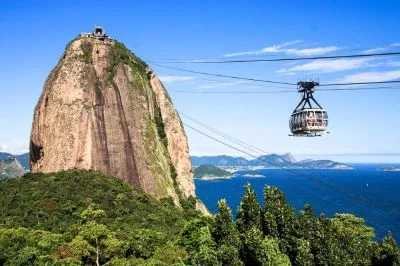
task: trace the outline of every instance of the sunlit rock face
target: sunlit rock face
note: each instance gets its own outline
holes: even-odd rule
[[[96,170],[122,179],[158,198],[171,196],[178,205],[180,193],[182,197],[194,196],[195,192],[187,139],[182,123],[162,83],[149,67],[121,44],[108,38],[99,39],[89,35],[83,35],[70,43],[57,65],[51,72],[47,79],[35,110],[31,134],[30,155],[31,172],[55,172],[66,169],[77,168]]]

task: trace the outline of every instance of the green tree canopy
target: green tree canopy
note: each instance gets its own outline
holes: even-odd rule
[[[238,209],[237,220],[237,225],[239,232],[243,233],[249,230],[254,227],[261,229],[261,214],[262,216],[261,208],[258,202],[256,194],[250,183],[246,183],[244,195],[241,201]]]

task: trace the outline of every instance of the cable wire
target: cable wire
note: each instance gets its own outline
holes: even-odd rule
[[[286,58],[264,59],[249,59],[229,60],[225,60],[203,61],[199,60],[179,61],[147,61],[153,63],[167,63],[176,64],[180,63],[187,64],[215,64],[238,63],[246,63],[269,62],[293,61],[312,60],[322,60],[331,59],[354,58],[372,57],[391,56],[396,56],[400,55],[400,52],[387,52],[383,53],[359,54],[345,55],[321,56],[298,57]]]
[[[240,80],[244,80],[258,82],[268,83],[275,84],[290,85],[297,86],[297,83],[293,83],[280,81],[273,81],[269,80],[259,79],[244,77],[225,75],[213,73],[197,71],[179,68],[166,66],[158,64],[152,64],[163,68],[170,69],[185,72],[204,75],[211,76],[227,78],[235,79]],[[380,84],[396,83],[400,83],[400,80],[394,80],[392,81],[381,81],[359,82],[339,83],[323,84],[318,85],[320,86],[342,86],[359,85]]]
[[[152,64],[154,65],[165,68],[170,69],[186,72],[191,73],[200,74],[204,75],[220,77],[236,79],[241,80],[253,81],[267,83],[279,84],[288,85],[294,85],[296,86],[298,84],[292,83],[284,82],[267,80],[251,78],[241,77],[237,76],[233,76],[204,72],[197,71],[179,68],[171,67],[158,64]]]
[[[297,90],[293,90],[263,91],[192,91],[172,90],[168,91],[170,92],[177,93],[198,94],[269,94],[290,93],[297,93]],[[360,87],[362,88],[338,88],[322,89],[318,89],[317,92],[342,91],[358,91],[379,90],[400,90],[400,87],[376,87],[364,88]]]
[[[186,59],[178,58],[147,58],[146,61],[151,62],[155,62],[157,61],[161,63],[162,62],[179,61],[197,61],[218,60],[223,60],[221,59],[225,57],[223,56],[217,56],[219,57],[213,56],[215,57],[204,57],[200,59],[192,59],[184,58]],[[235,58],[255,58],[259,57],[264,58],[272,57],[273,58],[280,57],[286,55],[288,55],[288,53],[284,51],[279,51],[281,52],[274,52],[273,54],[269,53],[263,54],[257,54],[243,55],[235,56]],[[367,51],[372,50],[377,48],[375,47],[366,47],[362,48],[354,48],[342,49],[334,51],[328,52],[326,53],[333,54],[337,54],[343,52],[347,52],[364,51],[363,55]],[[387,49],[393,49],[396,47],[387,47]]]
[[[321,84],[318,86],[341,86],[358,85],[362,85],[377,84],[381,84],[396,83],[400,83],[400,80],[394,80],[392,81],[378,81],[364,82],[360,82],[342,83]]]
[[[245,148],[260,155],[265,155],[268,153],[256,147],[246,143],[223,132],[219,131],[218,130],[199,121],[180,111],[178,113],[190,120],[200,125],[214,133],[228,139],[236,144]]]

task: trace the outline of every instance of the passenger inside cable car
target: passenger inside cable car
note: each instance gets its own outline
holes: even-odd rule
[[[328,124],[328,116],[325,110],[321,109],[317,109],[307,109],[301,110],[293,114],[292,115],[289,123],[291,130],[294,134],[316,134],[325,131]]]

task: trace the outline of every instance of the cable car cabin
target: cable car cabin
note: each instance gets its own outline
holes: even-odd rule
[[[291,116],[289,123],[290,129],[294,136],[318,136],[322,135],[322,133],[326,131],[328,124],[328,115],[326,111],[322,109],[305,109],[294,112]]]
[[[303,98],[293,112],[290,119],[289,124],[290,129],[292,134],[291,136],[304,136],[309,137],[320,136],[327,130],[328,122],[328,115],[326,111],[320,106],[313,96],[314,91],[315,91],[314,87],[319,85],[319,83],[313,81],[307,82],[303,81],[298,83],[298,91],[303,93]]]

